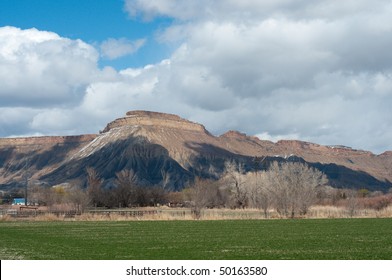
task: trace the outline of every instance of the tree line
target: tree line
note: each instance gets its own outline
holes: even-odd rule
[[[252,208],[256,208],[262,210],[267,219],[270,209],[274,209],[279,213],[284,216],[293,218],[299,215],[305,215],[310,207],[316,200],[319,190],[327,184],[327,180],[325,175],[319,171],[305,164],[294,162],[280,163],[274,162],[267,171],[251,172],[245,173],[242,165],[231,162],[227,162],[225,168],[225,172],[221,179],[217,181],[196,180],[191,187],[185,190],[188,194],[191,201],[191,205],[196,217],[200,217],[201,209],[205,207]]]
[[[65,185],[55,186],[51,188],[31,187],[30,198],[40,204],[49,205],[56,205],[67,204],[80,211],[88,207],[122,208],[164,205],[184,206],[191,208],[195,218],[200,218],[203,208],[228,208],[233,209],[256,208],[263,212],[264,216],[268,218],[272,209],[282,216],[293,218],[307,214],[311,205],[320,204],[338,205],[340,201],[344,201],[346,207],[354,214],[360,203],[366,206],[379,210],[386,207],[392,203],[392,196],[385,196],[381,193],[373,197],[363,189],[358,191],[335,189],[328,186],[328,180],[322,172],[303,163],[297,162],[273,162],[266,171],[259,171],[245,172],[244,166],[240,163],[232,161],[226,161],[223,174],[216,180],[197,178],[180,192],[167,192],[165,183],[158,186],[142,186],[138,184],[139,180],[133,170],[123,170],[117,173],[115,180],[110,187],[104,187],[104,182],[96,170],[90,167],[86,169],[86,176],[87,186],[83,188],[81,182],[71,182]],[[362,197],[361,202],[357,199]]]

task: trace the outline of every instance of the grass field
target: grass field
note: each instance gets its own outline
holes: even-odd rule
[[[188,259],[336,259],[392,259],[392,219],[310,219],[308,220],[243,220],[203,221],[110,221],[80,222],[76,221],[62,222],[28,222],[24,221],[0,222],[0,259],[106,259]]]

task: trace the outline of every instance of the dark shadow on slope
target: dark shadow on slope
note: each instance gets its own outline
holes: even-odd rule
[[[133,170],[136,174],[140,185],[148,186],[161,184],[164,174],[170,175],[170,189],[175,190],[179,189],[187,182],[192,179],[192,175],[188,171],[184,169],[174,160],[169,155],[168,151],[163,147],[159,145],[150,143],[142,137],[131,137],[125,140],[120,140],[109,144],[105,146],[98,151],[85,158],[70,161],[63,165],[53,172],[40,178],[53,184],[75,179],[80,179],[86,184],[86,167],[93,167],[98,173],[108,184],[114,180],[117,172],[124,170]]]
[[[245,156],[233,153],[222,148],[207,144],[193,143],[188,143],[187,147],[197,152],[198,156],[193,157],[191,161],[193,166],[189,168],[195,175],[207,178],[214,178],[215,175],[210,172],[211,169],[221,175],[224,171],[224,163],[228,160],[238,163],[242,163],[246,172],[256,170],[267,170],[272,162],[296,162],[307,163],[308,165],[317,169],[324,173],[327,177],[331,186],[338,188],[347,188],[358,189],[365,188],[371,191],[379,190],[385,192],[390,188],[392,182],[378,180],[378,179],[365,172],[353,170],[343,166],[331,163],[331,164],[312,163],[306,162],[303,158],[296,156],[291,156],[287,158],[277,157],[265,157],[261,163],[256,165],[255,162],[255,157]]]
[[[210,144],[190,142],[185,144],[186,147],[196,152],[196,155],[193,155],[189,160],[189,166],[186,166],[188,170],[197,176],[206,179],[218,179],[219,176],[223,174],[225,166],[225,161],[231,161],[245,165],[250,161],[250,158],[245,156],[236,154],[224,149],[215,146]]]
[[[5,177],[15,174],[21,171],[33,173],[31,172],[32,168],[32,163],[31,165],[32,160],[31,160],[34,154],[33,152],[29,153],[23,153],[19,152],[14,148],[10,148],[4,155],[0,150],[1,163],[0,168],[3,168],[2,173],[1,175]],[[10,183],[12,182],[6,182],[8,183],[6,184]]]
[[[55,145],[49,150],[45,151],[41,153],[32,153],[28,156],[30,156],[30,165],[34,165],[37,170],[40,170],[48,166],[55,165],[61,163],[66,158],[70,151],[76,149],[89,142],[92,141],[93,137],[89,140],[85,140],[87,136],[65,136],[63,142]]]
[[[195,155],[189,158],[188,162],[183,168],[178,162],[171,158],[167,149],[162,146],[151,143],[143,137],[131,137],[111,143],[86,158],[72,160],[61,165],[69,151],[80,146],[80,141],[70,141],[53,146],[50,150],[38,154],[34,152],[26,154],[17,152],[11,148],[0,150],[0,167],[3,167],[3,172],[17,172],[26,168],[26,161],[28,169],[34,171],[48,167],[52,167],[61,164],[57,169],[50,173],[40,178],[51,185],[78,179],[86,185],[86,167],[93,167],[105,181],[108,186],[114,182],[116,173],[125,169],[134,170],[139,180],[139,184],[144,186],[161,185],[164,176],[168,176],[170,180],[167,186],[169,190],[180,190],[193,180],[195,176],[212,179],[217,179],[223,174],[226,161],[232,161],[243,164],[244,171],[267,170],[271,163],[275,161],[284,162],[288,161],[306,163],[302,158],[293,156],[288,158],[272,157],[265,157],[261,163],[255,163],[255,157],[240,155],[210,144],[189,142],[185,146],[194,151]],[[334,164],[309,163],[309,165],[325,173],[331,185],[340,188],[351,188],[355,189],[366,188],[372,191],[376,190],[387,191],[392,183],[381,181],[364,172],[352,170],[346,167]]]
[[[15,148],[11,147],[8,147],[4,149],[0,149],[0,168],[4,167],[4,166],[9,160],[12,156],[13,152],[14,152]]]
[[[25,184],[22,177],[25,175],[29,177],[33,176],[38,171],[47,168],[52,168],[60,164],[65,159],[67,154],[72,150],[80,146],[80,143],[76,141],[64,142],[66,143],[56,144],[46,151],[40,152],[39,151],[21,152],[14,147],[4,150],[0,150],[0,165],[2,176],[13,178],[2,183],[0,187],[17,187]],[[20,178],[16,180],[16,182],[15,178]]]
[[[353,170],[341,165],[332,164],[310,163],[310,167],[311,166],[318,169],[327,175],[330,185],[334,187],[341,188],[347,188],[358,189],[365,188],[371,191],[380,191],[387,192],[392,184],[391,182],[385,181],[381,181],[365,172]]]
[[[50,149],[50,150],[37,154],[33,154],[31,158],[31,164],[34,165],[37,170],[40,170],[46,167],[57,164],[61,163],[66,157],[69,152],[74,149],[80,146],[80,143],[74,142],[67,142],[63,144],[57,144]]]
[[[258,170],[266,170],[272,162],[278,160],[273,157],[262,157],[262,162],[257,162],[255,156],[249,156],[233,153],[225,149],[210,144],[190,142],[186,144],[186,147],[196,152],[197,155],[192,157],[190,160],[190,165],[188,169],[194,174],[203,178],[216,179],[225,172],[225,161],[234,162],[237,166],[241,164],[244,171],[246,172]]]
[[[70,151],[80,146],[82,142],[78,142],[76,138],[74,141],[66,141],[63,143],[56,144],[48,150],[42,152],[32,151],[27,153],[19,152],[14,148],[10,148],[6,150],[0,151],[0,167],[6,167],[8,172],[16,172],[21,170],[34,171],[41,170],[45,168],[62,162]],[[7,166],[3,165],[7,162]]]
[[[387,181],[381,181],[367,173],[362,171],[353,170],[344,166],[331,163],[327,164],[317,163],[312,163],[306,162],[302,157],[292,156],[286,159],[282,159],[283,161],[307,163],[310,166],[323,172],[327,177],[329,181],[329,185],[336,188],[343,188],[358,189],[365,188],[371,191],[381,191],[386,192],[391,187],[391,183]]]

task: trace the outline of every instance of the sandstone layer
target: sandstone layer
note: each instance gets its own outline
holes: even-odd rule
[[[305,161],[326,173],[332,185],[339,187],[362,188],[385,191],[392,186],[392,151],[377,155],[367,151],[357,150],[342,146],[330,147],[302,141],[283,140],[276,143],[262,140],[236,131],[230,131],[220,136],[215,136],[208,132],[203,125],[186,120],[176,115],[143,111],[130,111],[122,118],[117,119],[107,125],[100,134],[93,135],[15,138],[0,139],[0,186],[7,187],[20,185],[27,173],[33,179],[50,185],[73,180],[85,181],[87,167],[94,167],[109,184],[114,180],[116,173],[124,169],[133,169],[138,175],[142,185],[161,185],[170,178],[169,186],[173,189],[180,189],[196,176],[215,178],[223,171],[224,161],[233,160],[244,163],[248,171],[255,168],[255,160],[262,160],[261,170],[267,168],[271,161]]]

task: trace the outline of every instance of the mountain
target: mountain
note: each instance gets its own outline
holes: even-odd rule
[[[356,150],[342,146],[324,146],[307,142],[286,140],[275,143],[262,140],[233,130],[217,137],[208,132],[203,125],[186,120],[175,115],[143,111],[130,111],[122,118],[117,119],[110,123],[98,134],[75,136],[15,138],[0,138],[0,187],[4,189],[23,185],[27,178],[49,185],[57,184],[78,179],[82,184],[86,184],[86,167],[93,167],[109,187],[113,182],[116,172],[126,169],[133,169],[142,186],[159,185],[172,190],[180,190],[197,175],[206,178],[217,178],[223,172],[225,161],[232,160],[243,163],[245,170],[266,169],[272,161],[303,161],[324,172],[328,176],[331,186],[387,191],[392,185],[392,151],[377,155],[366,151]]]

